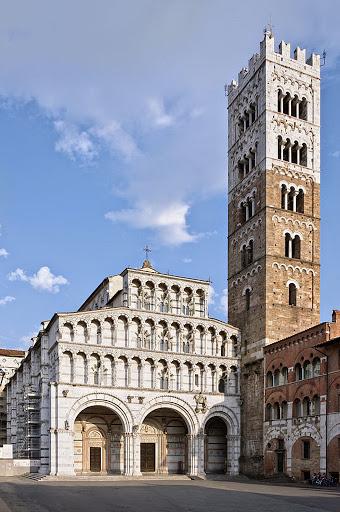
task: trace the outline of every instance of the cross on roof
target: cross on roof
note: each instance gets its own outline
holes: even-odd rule
[[[149,254],[151,251],[151,249],[147,246],[149,245],[146,245],[143,250],[145,251],[146,259],[148,259]]]

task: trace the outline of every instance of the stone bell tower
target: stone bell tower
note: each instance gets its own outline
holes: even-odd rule
[[[238,82],[234,81],[228,86],[228,148],[228,182],[229,186],[228,205],[228,272],[229,322],[242,330],[242,434],[241,469],[248,474],[261,474],[263,455],[263,382],[262,351],[264,346],[291,335],[319,322],[320,272],[319,254],[320,244],[320,57],[313,53],[307,60],[305,51],[297,47],[292,57],[289,44],[281,42],[277,52],[274,47],[274,37],[270,30],[266,30],[260,46],[260,53],[253,56],[239,74]]]

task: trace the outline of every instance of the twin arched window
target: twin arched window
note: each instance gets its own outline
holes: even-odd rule
[[[285,233],[285,257],[289,258],[300,259],[301,257],[301,240],[300,236],[296,234],[294,237],[289,233]]]
[[[248,245],[243,244],[241,251],[241,260],[242,268],[244,268],[249,265],[253,262],[254,254],[254,244],[253,240],[250,240],[248,244]]]

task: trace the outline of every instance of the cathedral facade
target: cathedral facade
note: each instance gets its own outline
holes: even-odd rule
[[[107,473],[138,476],[145,473],[198,475],[208,473],[237,474],[240,452],[240,401],[239,390],[240,334],[238,329],[208,316],[209,282],[162,274],[154,270],[146,259],[141,269],[126,269],[121,274],[106,278],[76,312],[55,314],[51,320],[44,323],[33,345],[8,386],[8,441],[13,445],[15,458],[25,457],[39,460],[39,472],[43,474],[64,475]]]

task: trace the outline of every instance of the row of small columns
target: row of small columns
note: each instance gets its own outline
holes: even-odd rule
[[[241,203],[241,208],[242,206],[245,210],[245,221],[247,221],[252,217],[254,216],[255,212],[255,198],[253,197],[251,198],[249,198],[245,201]]]
[[[158,370],[165,373],[162,374],[163,378],[167,379],[168,385],[166,389],[170,389],[180,391],[193,391],[198,388],[203,392],[212,392],[217,391],[218,387],[217,378],[222,378],[222,372],[219,376],[218,368],[210,369],[211,373],[211,379],[212,389],[208,391],[207,386],[208,373],[209,369],[207,365],[203,365],[203,368],[196,367],[194,368],[188,368],[189,380],[189,389],[183,389],[183,369],[184,363],[179,363],[176,367],[176,375],[171,378],[170,373],[170,361],[164,361],[166,363],[160,367],[155,364],[151,366],[152,376],[151,389],[158,389],[157,384],[158,380],[160,381],[161,376],[154,373]],[[104,379],[104,356],[99,356],[99,359],[96,371],[92,374],[98,373],[98,384],[89,382],[89,356],[86,354],[86,359],[84,376],[85,384],[92,385],[103,385]],[[126,385],[131,388],[132,381],[131,370],[133,365],[131,360],[127,359],[124,365],[127,372],[127,380]],[[144,371],[145,361],[142,361],[138,364],[140,371],[138,387],[143,388],[144,384]],[[114,363],[111,372],[112,383],[107,385],[117,386],[117,369]],[[194,375],[199,373],[199,382],[198,386],[194,386]],[[73,364],[73,374],[71,378],[72,383],[78,383],[74,380],[76,368]],[[230,372],[229,376],[234,375],[238,377],[237,373]],[[59,370],[59,380],[62,381],[62,376]],[[193,362],[189,364],[196,366]],[[233,392],[238,393],[238,389]],[[240,381],[237,377],[237,383]],[[179,385],[177,387],[177,381]]]
[[[300,165],[307,166],[307,161],[302,159],[301,150],[306,149],[306,144],[300,145],[297,142],[291,143],[289,139],[285,142],[280,136],[278,139],[278,159],[283,160]],[[284,160],[284,149],[288,150],[288,158]],[[293,153],[296,157],[296,161],[294,163],[292,159]]]
[[[244,177],[252,171],[256,166],[256,151],[251,151],[247,154],[249,155],[244,155],[243,159],[239,161],[238,167],[240,172],[242,175],[242,177]]]
[[[278,96],[279,103],[278,105],[278,109],[280,113],[284,113],[284,99],[286,98],[288,110],[287,115],[292,116],[292,105],[293,103],[296,109],[296,113],[293,117],[300,118],[300,104],[306,104],[306,99],[300,100],[296,97],[298,96],[293,97],[288,94],[283,94],[282,91],[279,91]],[[305,118],[302,119],[305,120]]]

